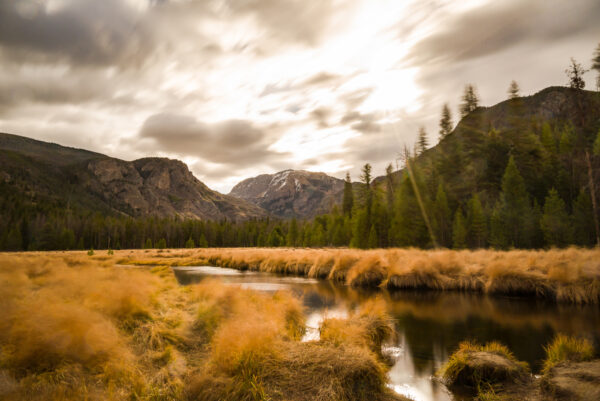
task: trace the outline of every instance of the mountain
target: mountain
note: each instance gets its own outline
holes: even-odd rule
[[[254,204],[277,216],[288,218],[294,217],[305,218],[313,217],[319,214],[328,213],[333,205],[341,202],[344,184],[343,180],[329,176],[324,173],[290,169],[273,174],[264,174],[251,178],[245,179],[233,187],[229,195],[241,198]]]
[[[433,147],[425,151],[414,160],[424,181],[429,181],[430,191],[435,197],[436,182],[442,182],[455,200],[461,203],[473,193],[479,193],[491,208],[501,189],[501,180],[509,158],[513,156],[530,194],[541,206],[550,188],[556,188],[569,207],[581,188],[585,186],[588,180],[583,149],[590,149],[600,129],[600,93],[561,87],[549,87],[533,95],[504,101],[490,107],[479,107],[461,120],[452,132]],[[377,177],[375,182],[382,183],[385,177]],[[403,175],[401,171],[394,174],[397,178]]]
[[[164,158],[145,158],[129,162],[85,150],[71,148],[14,135],[0,133],[0,182],[9,187],[7,191],[33,203],[53,204],[71,208],[117,215],[125,215],[138,217],[151,215],[160,217],[175,216],[207,220],[218,219],[242,220],[267,216],[265,211],[249,202],[213,191],[195,177],[183,162]]]

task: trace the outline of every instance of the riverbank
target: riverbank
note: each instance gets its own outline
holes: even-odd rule
[[[496,342],[481,345],[470,342],[462,342],[437,375],[448,386],[472,394],[475,399],[481,401],[506,401],[516,399],[532,401],[555,400],[593,400],[600,399],[600,359],[593,359],[597,356],[591,343],[587,339],[571,337],[559,334],[545,347],[546,357],[541,375],[532,375],[527,363],[518,360],[507,347]]]
[[[543,250],[521,250],[505,251],[483,250],[470,251],[402,249],[359,250],[347,249],[237,248],[213,249],[129,251],[119,262],[124,264],[145,265],[161,264],[175,266],[207,265],[327,279],[357,287],[385,287],[391,290],[409,290],[468,291],[490,294],[526,296],[560,302],[582,304],[600,304],[600,250],[575,248]]]
[[[142,267],[116,267],[117,262],[127,256],[136,257],[136,251],[119,251],[110,256],[104,252],[89,256],[82,252],[39,252],[16,254],[0,254],[0,307],[4,316],[0,321],[0,399],[41,400],[200,400],[405,400],[386,387],[388,369],[379,353],[381,343],[390,332],[388,318],[376,305],[358,310],[348,319],[332,319],[328,324],[328,334],[318,341],[300,342],[306,321],[301,303],[287,292],[267,294],[224,285],[216,281],[186,286],[178,285],[170,269],[164,266]],[[168,251],[152,256],[168,256]],[[354,330],[335,330],[349,327]]]

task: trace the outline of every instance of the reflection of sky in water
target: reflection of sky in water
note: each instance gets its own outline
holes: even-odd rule
[[[208,277],[215,277],[227,284],[255,290],[270,292],[288,290],[302,298],[307,318],[307,331],[302,341],[315,341],[319,339],[319,328],[325,317],[335,318],[348,316],[348,312],[376,294],[386,301],[389,312],[394,319],[398,338],[382,350],[395,361],[389,373],[389,386],[397,392],[410,397],[416,401],[430,401],[463,400],[452,394],[440,383],[432,378],[462,340],[474,340],[482,343],[495,340],[506,344],[519,359],[526,361],[538,372],[544,355],[543,346],[547,344],[557,332],[586,336],[598,345],[600,341],[600,309],[590,306],[557,305],[540,301],[509,298],[494,298],[475,294],[452,292],[419,292],[413,291],[397,292],[357,290],[346,286],[336,285],[330,281],[206,266],[173,268],[177,280],[183,285],[197,283]]]

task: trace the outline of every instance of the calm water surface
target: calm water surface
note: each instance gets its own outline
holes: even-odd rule
[[[507,345],[520,360],[528,361],[534,372],[539,371],[544,355],[543,348],[558,332],[588,337],[597,346],[600,342],[600,308],[593,306],[558,305],[537,300],[502,297],[488,297],[480,294],[429,292],[396,292],[360,290],[334,284],[330,281],[270,274],[259,272],[243,272],[232,269],[206,266],[191,267],[174,267],[173,271],[179,283],[185,285],[199,282],[208,277],[217,277],[226,283],[260,291],[273,292],[281,290],[288,290],[301,297],[306,308],[308,330],[303,340],[308,341],[318,339],[320,322],[326,317],[342,317],[371,297],[380,296],[387,302],[389,311],[395,320],[397,338],[385,347],[385,352],[393,356],[395,362],[389,373],[390,385],[397,392],[411,397],[416,401],[427,401],[464,400],[460,395],[451,393],[443,385],[432,379],[435,372],[447,361],[448,357],[461,341],[471,339],[482,343],[495,340]]]

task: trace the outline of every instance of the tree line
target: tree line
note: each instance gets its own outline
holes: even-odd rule
[[[72,208],[60,200],[30,198],[13,190],[7,182],[0,182],[0,251],[91,249],[214,247],[320,247],[327,246],[363,248],[397,247],[494,248],[504,249],[600,245],[597,176],[600,163],[600,129],[598,122],[586,123],[584,104],[568,121],[535,121],[524,117],[524,108],[517,83],[513,81],[508,88],[508,126],[499,131],[490,126],[482,129],[477,111],[479,101],[474,85],[466,85],[459,110],[463,125],[460,138],[455,138],[451,113],[447,104],[443,106],[439,126],[439,150],[430,153],[427,133],[421,127],[414,149],[403,153],[404,169],[396,172],[389,164],[383,180],[374,183],[372,168],[368,163],[363,166],[359,183],[352,183],[350,175],[346,175],[341,205],[334,205],[331,212],[308,220],[285,220],[272,218],[243,221],[204,221],[180,218],[132,217]],[[585,84],[581,76],[587,71],[573,59],[567,72],[571,89],[582,90]],[[600,72],[600,44],[591,67]],[[477,165],[478,158],[485,161],[484,165]]]

